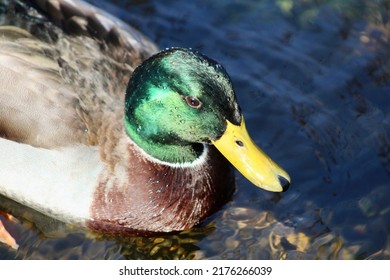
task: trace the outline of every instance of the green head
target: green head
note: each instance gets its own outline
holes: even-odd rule
[[[245,176],[253,183],[259,187],[272,191],[283,191],[288,188],[290,180],[289,175],[275,163],[260,149],[253,142],[246,130],[245,123],[238,106],[230,78],[221,65],[201,54],[187,49],[174,48],[163,51],[148,59],[134,71],[127,88],[125,100],[125,128],[131,139],[148,154],[158,160],[173,164],[191,163],[200,157],[204,149],[204,144],[212,144]]]
[[[220,137],[226,129],[227,120],[235,124],[241,124],[241,115],[230,79],[223,67],[216,62],[199,53],[187,49],[173,48],[163,51],[151,57],[135,69],[127,88],[125,102],[125,127],[128,134],[137,145],[150,155],[162,161],[173,163],[180,163],[191,162],[197,159],[203,150],[203,144],[209,144]]]

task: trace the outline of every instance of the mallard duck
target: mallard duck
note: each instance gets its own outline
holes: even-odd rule
[[[158,48],[144,36],[122,22],[83,2],[54,0],[44,1],[0,0],[0,37],[0,194],[61,221],[107,233],[122,233],[172,232],[190,228],[217,210],[230,199],[235,185],[231,164],[255,185],[266,190],[278,192],[286,190],[290,183],[290,176],[255,145],[247,133],[243,116],[237,102],[231,80],[223,66],[197,51],[181,48],[171,48],[158,52]]]

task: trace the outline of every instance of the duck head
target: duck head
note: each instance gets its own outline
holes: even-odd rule
[[[125,128],[127,133],[134,142],[150,156],[163,163],[179,167],[194,164],[205,153],[208,145],[213,145],[249,180],[255,185],[266,190],[277,192],[284,191],[288,188],[290,181],[289,175],[278,165],[273,161],[253,142],[246,129],[244,119],[238,105],[232,83],[225,69],[217,62],[197,52],[188,49],[172,48],[163,51],[151,57],[136,68],[128,84],[125,100]]]

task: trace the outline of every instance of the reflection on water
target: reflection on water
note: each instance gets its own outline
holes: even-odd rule
[[[94,236],[42,217],[30,211],[24,211],[18,223],[2,220],[18,240],[20,248],[17,252],[0,245],[0,258],[18,258],[113,259],[122,258],[135,259],[182,258],[242,259],[339,259],[390,258],[390,1],[311,1],[287,0],[269,1],[198,1],[194,3],[173,0],[163,4],[158,1],[139,2],[138,1],[98,1],[98,5],[134,25],[153,39],[162,47],[179,46],[196,48],[224,64],[232,78],[250,131],[257,143],[289,172],[292,178],[292,185],[287,193],[279,194],[267,193],[254,187],[237,174],[237,189],[232,201],[212,217],[191,231],[150,238],[140,237],[121,239]],[[15,209],[20,207],[8,206],[2,198],[0,205],[6,209]],[[39,220],[41,224],[27,220]]]

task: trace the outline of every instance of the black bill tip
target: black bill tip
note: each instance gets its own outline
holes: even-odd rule
[[[279,181],[283,189],[282,193],[283,192],[284,192],[288,190],[290,185],[289,179],[288,181],[286,178],[285,178],[281,176],[278,176]]]

